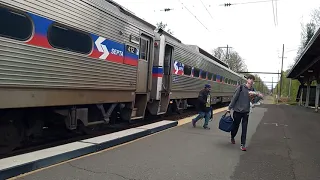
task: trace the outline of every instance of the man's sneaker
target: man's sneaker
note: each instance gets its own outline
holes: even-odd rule
[[[240,148],[242,151],[246,151],[246,147],[243,145],[241,145]]]
[[[231,143],[234,144],[235,144],[235,139],[231,138]]]
[[[195,123],[194,119],[192,119],[192,124],[195,129],[196,126],[196,121]]]
[[[210,130],[210,127],[204,127],[204,129],[209,130]]]

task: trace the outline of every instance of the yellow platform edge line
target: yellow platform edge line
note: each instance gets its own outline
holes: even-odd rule
[[[193,118],[194,118],[198,115],[196,115],[182,119],[178,121],[178,125],[176,126],[180,126],[191,122]],[[216,114],[227,110],[229,108],[227,107],[223,107],[225,108],[220,108],[213,111],[213,114]]]
[[[98,154],[115,149],[132,143],[143,139],[146,138],[153,136],[172,129],[180,126],[184,124],[190,123],[193,117],[197,116],[198,115],[193,115],[195,116],[185,118],[180,120],[178,120],[178,125],[171,128],[166,129],[162,131],[157,132],[143,137],[130,141],[119,145],[108,148],[103,150],[85,155],[75,158],[68,160],[55,164],[42,168],[26,173],[20,175],[7,179],[8,180],[14,180],[25,177],[32,174],[57,166],[67,163],[77,160],[94,155]],[[225,108],[220,108],[213,111],[213,114],[216,114],[227,110],[227,107],[223,107]]]

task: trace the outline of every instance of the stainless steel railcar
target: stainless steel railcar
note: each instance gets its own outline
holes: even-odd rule
[[[1,121],[0,132],[4,134],[0,138],[1,151],[9,151],[17,146],[25,138],[40,135],[47,122],[54,123],[60,118],[64,121],[68,129],[73,130],[81,125],[83,127],[106,123],[119,118],[127,120],[143,118],[151,89],[153,53],[154,26],[136,17],[111,1],[97,0],[40,1],[12,0],[0,0],[0,97],[0,115]]]
[[[112,1],[106,0],[71,0],[65,1],[59,0],[37,1],[15,0],[0,0],[0,133],[0,152],[7,152],[17,147],[23,140],[36,136],[41,136],[44,127],[56,123],[60,118],[69,130],[82,129],[104,123],[109,123],[118,119],[127,121],[144,118],[146,110],[155,115],[166,113],[170,102],[177,107],[186,108],[188,101],[191,105],[202,85],[208,82],[213,85],[214,103],[226,101],[231,96],[236,84],[241,78],[236,74],[215,62],[212,57],[206,56],[198,50],[183,44],[178,40],[164,32],[154,32],[156,27],[137,17]],[[184,66],[181,71],[182,62]]]
[[[226,64],[220,62],[214,57],[197,46],[193,45],[186,45],[177,39],[160,29],[159,31],[155,33],[155,56],[153,66],[153,79],[151,97],[152,101],[148,103],[148,110],[154,114],[163,114],[168,110],[168,106],[174,110],[185,109],[190,105],[194,105],[199,92],[206,84],[211,84],[212,88],[212,104],[230,102],[232,96],[237,86],[245,81],[244,77],[230,70]]]

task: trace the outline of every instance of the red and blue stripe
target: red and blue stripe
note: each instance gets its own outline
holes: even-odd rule
[[[34,33],[32,37],[29,41],[25,42],[28,44],[42,47],[47,48],[52,48],[52,47],[48,41],[47,36],[49,26],[54,22],[50,20],[39,16],[31,13],[28,13],[28,14],[31,18],[34,24]]]
[[[131,65],[133,66],[137,66],[138,64],[138,60],[139,56],[138,54],[134,54],[126,50],[125,52],[124,63],[125,64]]]
[[[216,82],[221,82],[221,76],[217,75],[216,78]]]
[[[124,44],[122,44],[106,39],[101,44],[106,46],[108,50],[109,54],[106,58],[105,60],[106,60],[118,63],[124,63]],[[95,58],[100,58],[102,54],[104,53],[99,51],[95,43],[99,36],[92,34],[91,34],[93,41],[94,46],[93,50],[89,56]],[[112,51],[116,50],[123,53],[117,54],[116,54]]]
[[[32,36],[26,43],[32,45],[51,49],[53,48],[50,44],[47,37],[49,27],[55,22],[51,20],[31,13],[27,13],[32,20],[34,24],[34,32]],[[108,56],[104,59],[106,60],[118,63],[136,66],[138,65],[138,60],[139,56],[137,51],[136,54],[135,54],[125,51],[125,44],[118,43],[110,40],[106,39],[101,44],[105,45],[107,48],[109,52]],[[94,34],[91,34],[91,35],[93,42],[93,49],[89,56],[93,58],[100,59],[101,55],[103,55],[103,52],[100,52],[96,46],[95,41],[100,37]]]
[[[163,68],[164,67],[154,66],[152,70],[152,76],[155,77],[163,77]]]

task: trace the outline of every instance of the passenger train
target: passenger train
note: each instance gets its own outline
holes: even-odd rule
[[[16,0],[0,0],[0,130],[0,152],[8,152],[20,146],[21,142],[34,137],[42,136],[43,128],[59,120],[64,123],[67,130],[88,129],[93,126],[112,123],[120,119],[124,121],[131,121],[144,118],[146,114],[157,115],[165,114],[169,111],[177,111],[194,105],[200,90],[208,83],[212,85],[212,104],[229,102],[236,87],[245,80],[244,77],[230,70],[227,65],[197,46],[184,44],[173,36],[145,21],[111,0],[74,0],[38,1]]]

